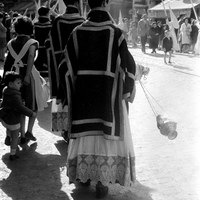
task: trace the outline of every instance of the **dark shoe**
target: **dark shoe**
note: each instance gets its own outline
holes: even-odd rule
[[[23,145],[29,142],[29,139],[25,137],[21,137],[20,141],[20,145]]]
[[[9,158],[11,161],[18,159],[19,159],[19,156],[15,155],[10,155]]]
[[[173,62],[169,61],[167,62],[170,64]]]
[[[8,146],[12,145],[11,144],[10,137],[8,136],[6,136],[4,144]]]
[[[25,135],[26,138],[30,140],[34,141],[38,140],[33,136],[33,134],[28,131],[27,131]]]
[[[98,182],[96,186],[96,198],[101,199],[99,198],[104,198],[108,193],[108,187],[101,184],[101,182]]]
[[[83,187],[89,187],[90,186],[90,182],[92,181],[88,180],[86,181],[88,182],[82,183],[84,182],[80,182],[80,185]]]

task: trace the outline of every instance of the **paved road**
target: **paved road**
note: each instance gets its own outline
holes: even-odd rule
[[[134,186],[130,188],[121,187],[117,185],[110,187],[110,193],[106,200],[200,200],[200,160],[199,156],[200,128],[199,118],[200,114],[199,104],[200,100],[200,57],[195,57],[191,55],[174,55],[172,65],[167,65],[163,63],[163,53],[159,52],[155,56],[150,53],[144,54],[138,49],[130,49],[136,61],[146,65],[150,68],[150,73],[146,80],[143,80],[145,86],[161,106],[163,111],[176,120],[178,124],[178,136],[175,140],[171,141],[160,134],[156,126],[155,116],[151,109],[139,84],[137,82],[137,92],[134,103],[130,105],[130,119],[136,158],[136,168],[137,180]],[[85,199],[90,200],[94,199],[94,188],[78,190],[73,184],[69,185],[65,165],[66,161],[67,147],[59,135],[51,134],[50,127],[50,105],[44,112],[39,113],[34,129],[34,133],[38,139],[36,143],[31,143],[21,150],[20,155],[20,159],[16,162],[9,162],[8,157],[9,148],[3,144],[5,133],[5,129],[0,125],[0,167],[0,200],[66,200],[68,199],[81,200]]]

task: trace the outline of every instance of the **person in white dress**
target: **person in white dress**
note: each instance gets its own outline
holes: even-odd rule
[[[182,44],[181,47],[181,52],[188,53],[190,48],[191,41],[190,34],[192,30],[191,25],[189,23],[188,18],[185,18],[184,20],[184,24],[183,22],[180,28],[181,44]]]

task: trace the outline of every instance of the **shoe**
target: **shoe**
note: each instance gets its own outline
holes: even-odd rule
[[[98,182],[96,186],[96,198],[100,199],[101,198],[105,198],[103,197],[107,196],[108,192],[108,187],[101,184],[103,183],[99,182]]]
[[[10,155],[9,158],[11,161],[18,159],[19,159],[19,156],[15,155]]]
[[[84,182],[80,182],[80,185],[83,187],[89,187],[90,186],[90,182],[91,182],[88,178],[87,182],[83,183]]]
[[[6,136],[4,144],[8,146],[12,145],[11,144],[10,137],[8,136]]]
[[[21,145],[23,145],[29,142],[29,139],[25,137],[21,137],[20,142]]]
[[[30,140],[35,141],[37,140],[36,137],[32,136],[34,135],[28,131],[27,131],[25,135],[26,138]]]
[[[170,64],[173,62],[169,61],[167,62]]]

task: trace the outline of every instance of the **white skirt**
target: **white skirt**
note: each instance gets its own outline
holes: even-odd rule
[[[124,186],[130,186],[135,180],[135,158],[133,145],[130,127],[126,106],[123,100],[124,124],[124,141],[107,140],[102,136],[87,136],[78,138],[70,141],[68,150],[67,169],[67,175],[69,176],[69,180],[72,182],[76,181],[78,178],[81,182],[85,182],[89,179],[94,183],[101,181],[103,185],[107,185],[110,183],[118,183]]]

